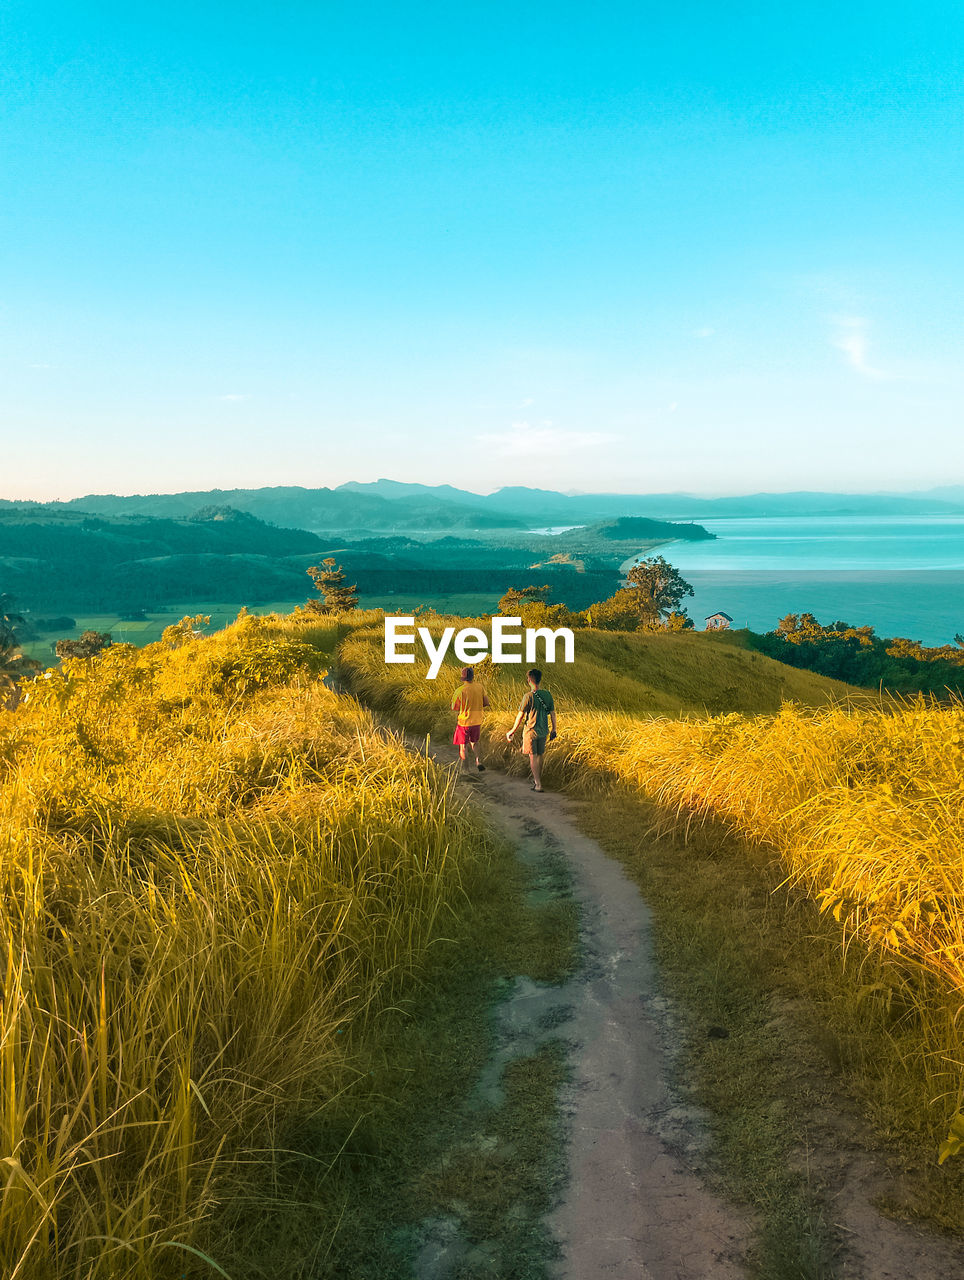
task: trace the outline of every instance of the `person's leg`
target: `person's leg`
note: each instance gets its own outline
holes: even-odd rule
[[[463,741],[459,746],[459,751],[461,762],[461,766],[463,769],[467,767],[466,745]]]
[[[536,792],[542,790],[541,776],[542,768],[542,755],[537,754],[533,751],[530,755],[530,767]]]

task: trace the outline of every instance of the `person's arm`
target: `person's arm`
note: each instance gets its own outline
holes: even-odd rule
[[[511,741],[514,735],[525,716],[527,707],[528,699],[525,699],[521,705],[511,729],[506,735],[507,741]]]
[[[458,688],[453,696],[451,704],[451,709],[455,711],[461,711],[461,704],[462,692],[461,688]]]
[[[551,727],[550,740],[555,739],[557,735],[557,722],[555,709],[554,706],[550,714]]]

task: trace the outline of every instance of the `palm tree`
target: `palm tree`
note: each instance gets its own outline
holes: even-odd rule
[[[15,628],[19,625],[23,625],[24,618],[14,610],[15,600],[13,596],[3,591],[0,595],[0,638],[12,640],[15,638]]]
[[[6,628],[4,619],[4,630],[0,632],[0,704],[12,710],[19,703],[21,694],[20,680],[25,676],[41,670],[41,664],[35,660],[24,655],[19,643]]]

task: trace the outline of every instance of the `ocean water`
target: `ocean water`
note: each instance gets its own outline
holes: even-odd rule
[[[851,517],[723,519],[702,522],[718,539],[709,543],[671,542],[660,550],[694,587],[695,595],[684,602],[699,628],[708,614],[721,610],[732,616],[734,625],[770,631],[785,614],[811,611],[823,623],[842,619],[855,625],[870,624],[883,636],[903,635],[930,644],[950,643],[956,633],[964,633],[964,517]]]

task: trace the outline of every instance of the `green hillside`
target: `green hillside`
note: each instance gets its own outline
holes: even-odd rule
[[[868,694],[844,683],[787,666],[745,648],[739,632],[725,640],[706,633],[634,633],[579,630],[575,636],[575,662],[543,664],[546,686],[552,689],[561,713],[592,710],[620,712],[640,716],[701,716],[735,712],[762,714],[777,712],[785,700],[816,708],[842,699],[867,699]],[[358,629],[341,644],[338,667],[349,686],[374,705],[400,716],[410,728],[427,731],[450,721],[448,706],[461,663],[450,654],[435,681],[424,679],[428,664],[419,648],[415,664],[387,666],[384,661],[382,622]],[[522,695],[524,664],[494,666],[486,661],[480,669],[495,710],[510,710]],[[438,636],[444,626],[476,625],[486,631],[488,619],[436,618],[431,621],[432,634]]]
[[[793,668],[742,647],[739,641],[728,643],[706,633],[665,633],[579,632],[576,639],[576,662],[547,668],[546,680],[565,697],[581,707],[620,710],[642,715],[710,715],[734,711],[753,714],[776,712],[787,699],[814,707],[857,694],[851,685]]]

